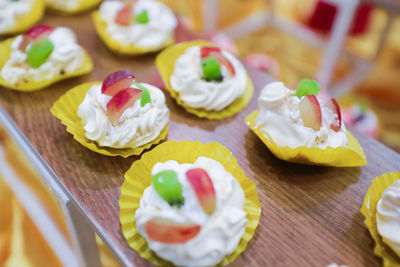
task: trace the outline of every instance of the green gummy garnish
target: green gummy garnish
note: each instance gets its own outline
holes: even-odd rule
[[[312,95],[317,96],[321,89],[321,86],[316,81],[308,79],[304,79],[302,80],[301,80],[297,88],[295,95],[299,98],[300,98],[306,95]]]
[[[163,199],[171,205],[176,205],[181,206],[184,202],[184,198],[182,194],[182,186],[178,179],[175,171],[171,170],[166,170],[158,173],[152,176],[152,183],[155,190]]]
[[[135,21],[140,24],[145,24],[149,22],[148,10],[144,10],[136,16]]]
[[[217,59],[213,57],[208,57],[201,60],[201,66],[204,78],[208,80],[220,80],[222,77],[220,66],[220,65]]]
[[[45,38],[37,42],[32,43],[27,53],[27,60],[26,58],[27,63],[31,65],[33,68],[37,68],[41,66],[44,62],[45,63],[48,58],[52,52],[54,48],[54,47],[53,43],[47,38]]]
[[[132,84],[134,84],[137,88],[142,90],[141,105],[141,107],[145,106],[147,103],[151,103],[151,97],[149,92],[147,88],[138,83],[133,81]]]

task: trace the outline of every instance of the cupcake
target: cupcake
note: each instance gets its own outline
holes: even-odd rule
[[[62,120],[67,126],[67,131],[71,132],[79,142],[90,149],[102,154],[115,156],[116,155],[124,156],[137,155],[154,144],[158,143],[166,137],[169,119],[169,111],[165,103],[165,97],[160,89],[149,84],[137,82],[133,74],[127,71],[117,71],[107,76],[103,82],[86,83],[71,90],[57,101],[51,110],[54,115]],[[71,102],[73,103],[75,112],[69,112]]]
[[[182,43],[164,50],[157,58],[156,63],[166,86],[170,93],[177,101],[181,105],[188,111],[200,117],[205,117],[211,119],[220,119],[231,116],[241,110],[247,105],[251,98],[253,90],[252,84],[247,74],[245,69],[239,60],[229,52],[214,46],[210,43],[203,41],[194,41],[192,42]]]
[[[94,7],[102,2],[102,0],[46,0],[47,6],[48,6],[50,10],[57,12],[55,13],[68,14],[75,14],[80,12],[85,11]]]
[[[365,223],[369,230],[375,242],[375,246],[374,253],[383,259],[383,266],[400,266],[400,172],[393,172],[379,176],[374,180],[364,199],[364,203],[361,209],[361,211],[365,217]]]
[[[43,88],[56,81],[70,77],[84,74],[90,72],[93,68],[91,60],[85,51],[77,42],[75,35],[69,28],[63,27],[54,28],[46,25],[39,25],[32,28],[22,35],[6,40],[0,44],[0,49],[3,55],[0,58],[0,84],[6,87],[19,90],[29,91]]]
[[[25,30],[31,27],[35,24],[42,18],[45,7],[44,0],[17,0],[19,1],[11,0],[0,0],[0,35],[7,34],[12,34],[20,32]]]
[[[356,162],[352,159],[347,165],[353,165],[357,166],[365,164],[365,156],[359,146],[357,141],[350,135],[342,121],[340,107],[335,99],[330,99],[327,103],[322,103],[317,97],[321,87],[314,81],[305,79],[301,81],[296,91],[290,89],[284,86],[283,82],[274,82],[266,85],[262,90],[258,102],[260,110],[250,115],[246,120],[249,126],[265,139],[272,152],[283,159],[300,163],[305,163],[327,165],[331,165],[332,161],[332,155],[326,154],[324,158],[322,151],[346,151],[350,154],[355,140],[357,148],[352,150],[358,154]],[[297,148],[299,154],[291,160],[289,155],[285,155],[286,152],[279,150],[285,150],[293,153]],[[310,157],[317,158],[316,162],[312,161],[307,155],[302,155],[301,148],[305,153],[310,152]],[[345,155],[340,155],[338,154],[334,160],[338,160]],[[319,153],[318,157],[315,153]]]
[[[138,1],[104,1],[98,11],[94,12],[93,16],[97,32],[109,48],[116,53],[130,55],[135,55],[158,51],[174,42],[174,30],[177,25],[177,20],[174,14],[167,6],[160,2],[152,0],[140,0]]]
[[[142,256],[154,264],[163,266],[168,265],[167,260],[179,266],[213,266],[217,264],[227,264],[236,258],[246,247],[253,235],[258,223],[261,209],[254,183],[246,177],[229,150],[217,143],[204,144],[186,141],[180,142],[169,141],[144,154],[140,160],[135,162],[125,176],[125,181],[121,188],[120,209],[120,217],[123,233],[130,246]]]

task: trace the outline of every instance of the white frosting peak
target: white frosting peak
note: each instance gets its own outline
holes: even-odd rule
[[[0,0],[0,33],[1,33],[14,27],[18,22],[18,17],[23,15],[29,12],[31,9],[34,0],[22,0],[16,1],[4,0]]]
[[[400,257],[400,180],[398,180],[385,190],[382,196],[377,205],[377,226],[379,234],[382,236],[384,242]]]
[[[209,266],[214,265],[221,261],[225,256],[233,252],[236,248],[244,232],[247,222],[246,213],[243,209],[245,199],[243,190],[237,180],[228,172],[224,169],[223,165],[212,159],[204,157],[199,157],[194,164],[180,164],[175,161],[169,161],[162,163],[157,163],[152,170],[152,175],[164,170],[174,170],[183,188],[184,204],[178,209],[172,207],[164,200],[157,193],[152,186],[148,187],[144,192],[140,202],[140,206],[135,215],[136,225],[140,234],[145,237],[150,248],[161,257],[172,262],[177,265],[184,266]],[[189,222],[201,225],[201,230],[197,236],[187,242],[180,244],[167,244],[154,241],[148,238],[145,228],[146,222],[155,217],[160,217],[169,219],[180,223]],[[208,172],[210,178],[213,182],[216,193],[216,209],[213,214],[209,215],[205,213],[200,205],[194,192],[185,175],[186,171],[192,168],[202,168]]]

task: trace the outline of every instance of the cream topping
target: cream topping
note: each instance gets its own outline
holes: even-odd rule
[[[142,107],[139,99],[132,107],[126,109],[119,120],[119,123],[115,125],[112,124],[106,114],[107,104],[112,97],[101,93],[101,84],[92,86],[87,93],[78,110],[78,115],[82,120],[82,124],[85,131],[85,136],[89,139],[95,141],[101,146],[117,148],[134,148],[151,142],[158,137],[169,121],[169,111],[165,103],[165,97],[161,90],[149,84],[140,83],[149,90],[151,98],[151,102]]]
[[[11,84],[15,84],[20,82],[39,81],[53,78],[60,75],[73,72],[81,66],[83,62],[83,49],[77,44],[75,35],[70,29],[63,27],[57,27],[48,37],[55,47],[52,52],[45,62],[38,68],[33,68],[27,62],[26,64],[27,52],[20,51],[19,46],[23,39],[23,35],[20,35],[12,42],[11,47],[12,50],[10,58],[1,71],[2,78]],[[30,44],[26,49],[29,50]]]
[[[144,24],[133,23],[129,26],[123,26],[115,23],[115,19],[119,11],[124,7],[124,3],[120,1],[104,1],[100,7],[100,17],[106,22],[107,26],[106,30],[112,39],[124,45],[133,45],[144,48],[155,48],[163,46],[173,35],[173,31],[177,25],[177,20],[172,11],[165,5],[159,2],[151,0],[141,0],[132,5],[132,12],[136,15],[140,14],[143,10],[147,10],[149,18],[149,22]]]
[[[0,0],[0,33],[1,33],[14,27],[18,22],[18,17],[27,13],[30,12],[31,8],[33,4],[34,0],[22,0],[16,1],[4,0]]]
[[[204,157],[200,157],[192,164],[180,164],[173,160],[162,163],[155,164],[152,170],[152,175],[165,170],[174,170],[177,174],[179,180],[183,188],[184,203],[179,209],[172,207],[164,200],[157,193],[152,186],[148,187],[144,192],[140,202],[140,206],[135,215],[136,225],[140,234],[145,237],[150,248],[161,257],[172,262],[177,265],[184,266],[209,266],[214,265],[221,261],[225,256],[231,254],[236,248],[245,230],[247,221],[244,209],[244,203],[245,199],[243,190],[237,180],[228,172],[224,168],[222,164],[212,159]],[[156,216],[172,220],[181,223],[190,222],[201,225],[201,230],[197,236],[187,242],[180,244],[166,244],[151,240],[147,236],[145,229],[146,222]],[[213,214],[209,215],[203,211],[191,186],[187,180],[185,173],[192,168],[202,168],[208,172],[210,178],[213,182],[216,193],[216,209]]]
[[[178,92],[181,100],[190,107],[194,108],[219,111],[227,107],[244,93],[246,87],[247,75],[245,70],[241,63],[233,55],[226,51],[222,51],[222,54],[228,59],[235,69],[236,74],[232,77],[229,74],[225,67],[223,65],[221,69],[223,79],[221,82],[207,81],[202,78],[200,51],[200,46],[194,46],[186,50],[185,53],[176,60],[173,73],[170,78],[170,82],[173,89]]]
[[[293,148],[301,146],[315,146],[320,148],[346,146],[348,142],[344,123],[342,122],[341,128],[337,133],[330,128],[330,124],[335,115],[320,102],[322,117],[322,126],[317,132],[311,128],[304,126],[300,116],[300,112],[297,106],[301,100],[296,96],[294,96],[294,91],[286,88],[282,82],[274,82],[267,85],[263,88],[258,101],[260,112],[255,121],[257,128],[262,131],[267,138],[271,139],[277,144],[282,147],[287,146]]]
[[[382,237],[384,242],[400,257],[400,180],[398,180],[385,190],[382,196],[377,205],[377,228],[379,233]]]

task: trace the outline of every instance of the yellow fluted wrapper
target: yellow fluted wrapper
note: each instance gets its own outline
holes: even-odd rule
[[[110,34],[107,31],[107,26],[106,22],[102,20],[100,16],[99,11],[94,11],[92,15],[96,30],[99,35],[108,48],[117,54],[124,55],[139,55],[156,52],[162,50],[162,49],[171,45],[176,41],[173,36],[162,46],[143,48],[145,47],[140,47],[133,45],[126,45],[122,44],[115,40],[111,38]]]
[[[170,83],[170,78],[173,73],[175,62],[179,56],[185,53],[185,50],[193,46],[215,46],[211,43],[203,40],[197,40],[195,41],[185,42],[177,44],[166,49],[159,54],[156,59],[156,65],[164,83],[166,88],[179,105],[183,107],[187,111],[201,118],[214,119],[218,120],[232,116],[245,108],[251,99],[254,91],[252,82],[249,76],[247,75],[246,89],[242,96],[235,100],[234,102],[224,109],[220,111],[207,111],[203,109],[197,109],[187,106],[180,98],[178,93],[172,87]]]
[[[377,205],[382,196],[383,192],[396,181],[400,179],[400,172],[391,172],[379,176],[372,181],[372,184],[364,198],[364,202],[360,212],[365,216],[364,222],[368,229],[371,235],[375,242],[374,254],[379,257],[383,258],[383,266],[387,267],[391,267],[400,266],[400,258],[386,245],[384,243],[381,236],[378,233],[376,217],[377,211],[376,212]]]
[[[164,162],[170,160],[175,160],[181,163],[193,163],[198,157],[203,156],[213,159],[221,163],[227,171],[231,173],[239,182],[245,194],[245,202],[244,209],[247,213],[247,226],[237,248],[232,254],[225,257],[218,265],[224,265],[234,260],[244,250],[254,234],[260,218],[261,209],[255,185],[253,181],[246,177],[243,171],[232,154],[227,148],[216,142],[207,144],[203,144],[199,141],[195,142],[185,141],[180,142],[172,141],[168,141],[158,146],[150,152],[144,153],[141,159],[134,162],[131,167],[125,174],[125,180],[121,188],[121,194],[119,202],[120,210],[120,220],[123,234],[129,244],[139,255],[155,265],[162,266],[173,266],[173,264],[162,259],[155,254],[148,246],[146,241],[139,233],[136,228],[135,217],[135,212],[139,207],[139,201],[145,189],[151,185],[151,171],[154,165],[158,162]]]
[[[3,79],[0,74],[0,85],[8,88],[20,91],[35,91],[46,87],[61,80],[67,79],[68,78],[80,76],[91,72],[93,68],[93,64],[91,59],[87,52],[83,51],[84,56],[82,65],[76,70],[72,72],[63,74],[50,79],[46,79],[41,81],[31,81],[23,82],[12,84]],[[9,59],[12,51],[11,45],[15,38],[10,38],[0,43],[0,71]]]
[[[345,167],[363,166],[367,164],[366,157],[362,148],[355,137],[347,130],[348,143],[348,147],[336,147],[338,148],[328,147],[324,149],[316,147],[307,147],[303,146],[295,148],[285,147],[281,147],[271,140],[270,140],[259,130],[255,127],[255,120],[259,112],[258,110],[253,112],[246,118],[245,122],[251,129],[263,142],[275,156],[283,160],[302,164],[328,166]]]
[[[73,8],[70,9],[62,8],[56,6],[48,3],[47,5],[51,12],[62,15],[71,15],[80,13],[86,11],[95,7],[100,4],[103,0],[80,0],[77,6]]]
[[[150,147],[159,143],[166,138],[168,131],[168,125],[163,129],[158,137],[151,142],[136,148],[122,148],[124,149],[105,147],[99,146],[96,142],[88,139],[85,135],[85,131],[82,126],[80,117],[77,114],[79,106],[84,99],[87,92],[92,86],[101,84],[101,82],[88,82],[71,89],[57,100],[50,110],[53,115],[59,119],[66,127],[67,132],[71,133],[78,142],[85,147],[95,152],[109,156],[120,156],[125,158],[134,155],[140,155],[145,149],[149,149]]]
[[[18,16],[16,20],[16,24],[13,27],[2,32],[0,32],[0,35],[16,34],[17,33],[22,32],[27,30],[33,26],[42,19],[45,8],[45,0],[35,0],[33,3],[31,8],[29,12],[20,16]],[[3,53],[0,49],[0,54]]]

